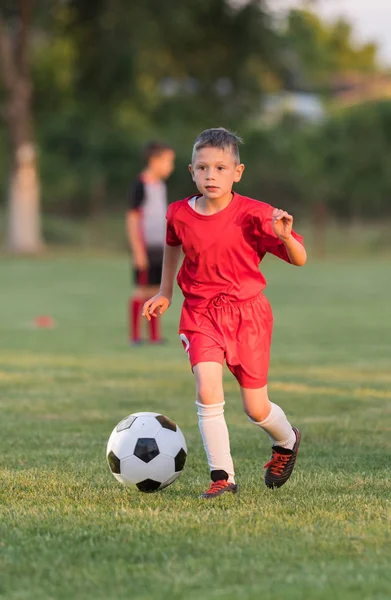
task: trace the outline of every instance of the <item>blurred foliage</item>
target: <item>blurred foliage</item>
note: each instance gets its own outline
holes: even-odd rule
[[[340,19],[332,23],[322,21],[320,17],[310,10],[290,10],[286,26],[281,35],[283,50],[283,54],[289,76],[291,86],[295,88],[326,91],[330,89],[334,79],[341,74],[355,72],[373,72],[378,69],[377,60],[377,46],[372,43],[365,43],[361,45],[354,39],[352,26],[345,19]]]
[[[390,218],[391,214],[391,174],[388,166],[391,160],[391,102],[384,101],[363,104],[338,112],[319,124],[310,125],[290,116],[283,120],[278,126],[258,132],[249,133],[243,155],[250,175],[247,180],[245,172],[243,186],[246,192],[265,199],[275,205],[282,206],[299,214],[307,214],[320,204],[324,204],[331,216],[348,220]]]
[[[188,148],[199,130],[219,123],[229,127],[237,127],[259,107],[261,95],[265,88],[279,81],[278,38],[260,1],[253,0],[235,9],[228,0],[186,0],[179,5],[173,0],[146,0],[140,4],[114,0],[102,0],[92,3],[87,0],[72,0],[53,4],[49,22],[36,38],[33,57],[36,125],[41,149],[41,168],[44,208],[76,213],[88,211],[99,204],[96,190],[102,190],[112,198],[124,198],[129,182],[141,167],[138,158],[141,146],[149,137],[165,138],[177,148]],[[174,194],[182,193],[180,179],[173,175]],[[187,159],[179,158],[179,164],[187,166]]]
[[[338,216],[356,219],[386,218],[391,216],[391,204],[389,200],[391,193],[391,173],[389,167],[391,156],[391,102],[383,101],[358,105],[327,120],[314,137],[313,150],[319,153],[316,160],[320,163],[317,180],[324,194],[331,211]]]
[[[141,144],[152,138],[164,138],[177,149],[177,168],[169,182],[170,200],[190,194],[195,189],[187,170],[192,143],[199,131],[212,126],[223,126],[235,129],[246,139],[241,154],[247,168],[239,191],[302,214],[309,212],[321,201],[334,216],[350,218],[376,218],[390,213],[391,176],[387,167],[391,160],[391,104],[386,102],[361,106],[334,114],[324,122],[312,126],[290,116],[272,128],[258,126],[262,94],[286,87],[326,91],[334,76],[353,71],[376,71],[376,47],[370,44],[360,46],[354,43],[350,25],[343,21],[327,25],[310,11],[292,10],[283,28],[275,27],[261,0],[233,4],[228,0],[200,0],[127,2],[123,0],[50,0],[36,4],[31,61],[35,91],[34,110],[39,147],[44,210],[48,214],[101,217],[105,213],[125,208],[128,185],[142,167],[139,158]],[[6,188],[7,171],[4,136],[0,130],[0,191]],[[6,15],[12,20],[16,4],[7,0]]]

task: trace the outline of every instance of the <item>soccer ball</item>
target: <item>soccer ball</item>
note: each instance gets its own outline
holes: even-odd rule
[[[118,481],[127,486],[136,485],[141,492],[153,492],[164,488],[173,483],[180,475],[184,467],[187,455],[187,446],[183,435],[177,424],[160,413],[140,412],[129,415],[114,428],[108,441],[106,455],[111,472]]]

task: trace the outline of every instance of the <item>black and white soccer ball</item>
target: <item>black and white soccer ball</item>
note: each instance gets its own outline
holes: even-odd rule
[[[141,492],[152,492],[163,489],[173,483],[180,475],[184,467],[187,455],[187,447],[184,436],[176,423],[162,414],[149,412],[140,412],[129,415],[114,428],[108,441],[106,455],[111,472],[118,481],[127,486],[136,485]]]

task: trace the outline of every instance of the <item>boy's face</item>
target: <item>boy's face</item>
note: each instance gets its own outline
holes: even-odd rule
[[[160,154],[156,156],[151,157],[149,164],[149,167],[158,178],[162,179],[166,179],[170,176],[174,169],[175,163],[175,154],[173,150],[167,149]]]
[[[234,157],[230,151],[219,148],[210,147],[206,147],[195,152],[192,163],[189,167],[193,179],[199,191],[205,198],[212,199],[218,199],[231,191],[233,183],[240,181],[244,168],[244,164],[237,164]]]

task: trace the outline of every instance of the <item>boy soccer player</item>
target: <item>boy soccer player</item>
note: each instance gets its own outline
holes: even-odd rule
[[[300,441],[300,432],[290,424],[283,410],[268,399],[267,380],[273,317],[269,303],[263,293],[266,282],[258,267],[267,251],[296,266],[305,265],[306,255],[302,238],[292,230],[293,218],[285,211],[232,192],[232,184],[240,181],[244,168],[239,159],[238,145],[241,140],[234,134],[222,128],[203,131],[194,144],[190,173],[200,193],[169,205],[167,216],[167,228],[161,285],[158,293],[144,304],[143,315],[149,320],[166,311],[171,302],[174,279],[182,248],[185,256],[177,280],[185,298],[180,321],[179,333],[196,379],[196,400],[200,430],[211,473],[211,487],[200,497],[213,498],[226,492],[237,493],[227,427],[224,416],[224,399],[222,372],[224,360],[239,383],[244,410],[252,423],[266,431],[273,443],[270,461],[266,464],[265,483],[269,488],[280,487],[289,479],[295,464]]]
[[[167,197],[165,181],[172,172],[174,167],[175,153],[168,145],[157,142],[151,142],[144,148],[144,158],[146,166],[132,186],[126,220],[128,240],[132,251],[132,257],[135,289],[132,296],[129,300],[129,341],[136,345],[141,343],[140,328],[141,308],[146,299],[158,292],[162,271],[163,252],[165,240],[165,226],[167,206]],[[152,320],[150,324],[150,343],[157,343],[161,342],[158,320]]]

